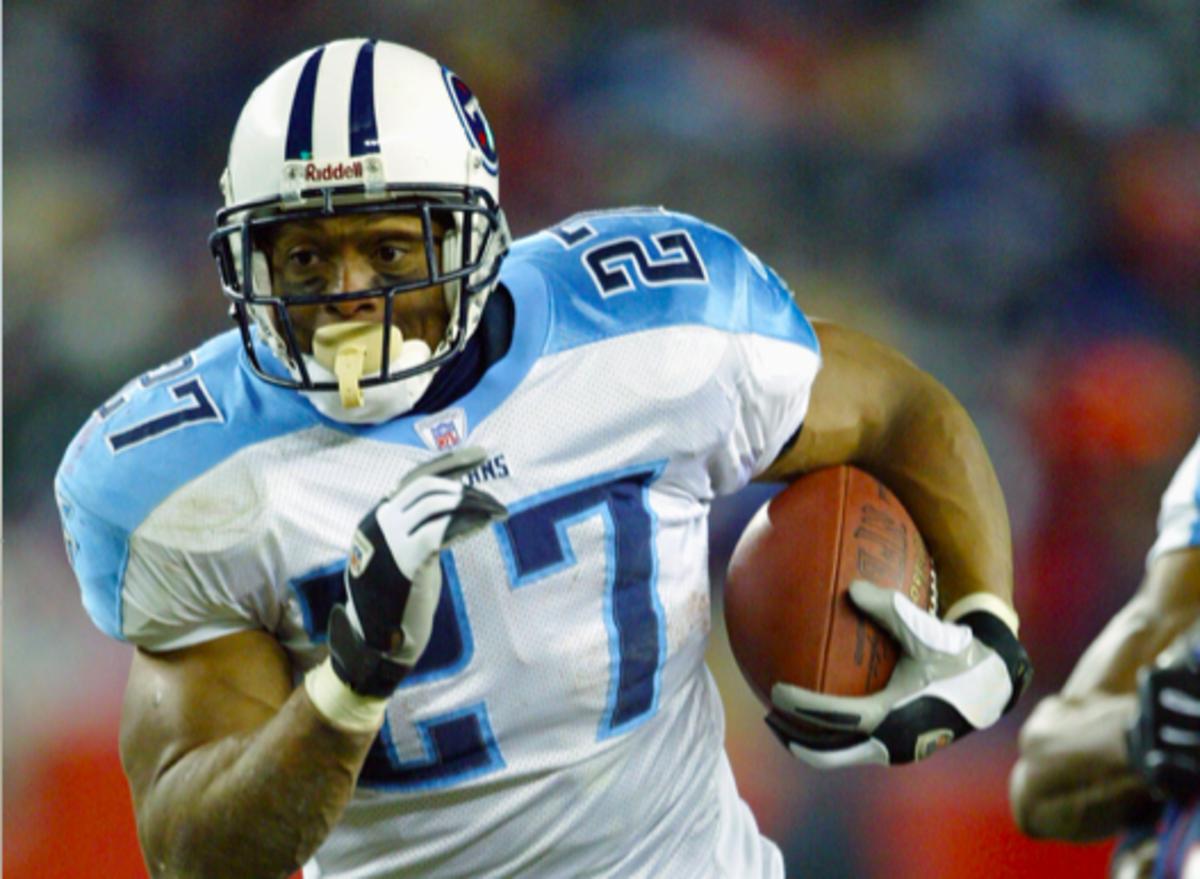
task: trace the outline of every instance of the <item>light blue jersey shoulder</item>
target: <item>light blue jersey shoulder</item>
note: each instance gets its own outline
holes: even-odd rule
[[[693,217],[656,208],[629,208],[610,211],[578,214],[556,226],[516,243],[506,261],[506,272],[534,268],[549,289],[552,315],[545,353],[550,354],[620,335],[675,325],[702,325],[735,333],[753,333],[794,342],[816,351],[818,346],[811,326],[795,303],[785,283],[730,234]]]
[[[120,637],[118,593],[127,557],[129,536],[166,496],[247,446],[319,423],[318,415],[296,394],[256,380],[239,362],[242,340],[233,330],[174,361],[134,379],[93,414],[69,446],[56,476],[55,489],[69,555],[83,591],[83,602],[96,624],[109,635]]]

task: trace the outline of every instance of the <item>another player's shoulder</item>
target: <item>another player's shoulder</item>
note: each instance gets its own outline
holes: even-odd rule
[[[1165,513],[1170,508],[1188,508],[1200,516],[1200,437],[1178,467],[1164,494],[1162,504]],[[1197,540],[1200,542],[1200,533]]]
[[[1174,474],[1162,498],[1158,522],[1158,537],[1150,553],[1150,561],[1163,553],[1187,547],[1200,547],[1200,439],[1199,437]]]
[[[248,445],[313,423],[312,413],[295,398],[253,379],[239,362],[242,341],[235,331],[218,336],[192,351],[130,381],[93,413],[69,445],[58,472],[55,484],[59,492],[120,528],[132,530],[149,509],[173,490]]]
[[[547,287],[560,337],[576,344],[609,336],[674,325],[702,325],[730,332],[749,332],[786,339],[816,349],[816,338],[784,281],[728,232],[689,215],[658,208],[637,207],[577,214],[541,232],[515,242],[505,268],[519,285],[522,273]]]
[[[1178,468],[1166,492],[1166,499],[1182,502],[1188,502],[1194,505],[1200,505],[1200,439],[1199,437]]]

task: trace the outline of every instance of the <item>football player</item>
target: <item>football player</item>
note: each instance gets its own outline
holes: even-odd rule
[[[1200,824],[1194,802],[1200,791],[1200,634],[1195,625],[1200,616],[1200,440],[1181,464],[1163,497],[1156,540],[1149,552],[1145,576],[1136,593],[1084,653],[1060,693],[1040,701],[1020,733],[1020,757],[1011,776],[1011,801],[1018,825],[1032,837],[1084,841],[1126,834],[1113,859],[1113,876],[1153,875],[1172,878],[1200,871],[1199,859],[1185,872],[1184,858],[1200,838]],[[1172,802],[1161,825],[1159,817],[1167,800]]]
[[[1016,636],[1009,529],[1003,497],[974,425],[949,392],[894,351],[851,330],[807,320],[780,279],[727,233],[691,217],[652,207],[583,214],[512,244],[499,203],[497,143],[477,100],[462,79],[424,54],[388,42],[352,38],[310,49],[273,72],[251,95],[234,130],[211,249],[238,328],[131,382],[93,414],[67,452],[55,483],[67,540],[87,610],[101,630],[135,645],[119,739],[145,857],[154,876],[283,876],[305,863],[305,876],[782,876],[782,857],[738,797],[723,746],[723,709],[703,659],[710,623],[706,533],[710,502],[757,479],[786,480],[818,467],[852,461],[884,479],[910,509],[937,558],[945,612],[940,618],[865,583],[857,599],[903,642],[907,654],[883,694],[833,703],[779,682],[772,726],[796,756],[819,767],[910,761],[995,720],[1020,696],[1030,667]],[[837,749],[821,750],[794,731],[794,717],[851,733]]]

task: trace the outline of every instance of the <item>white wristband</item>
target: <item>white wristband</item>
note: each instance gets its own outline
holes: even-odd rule
[[[1015,637],[1018,633],[1019,619],[1014,609],[998,596],[990,593],[976,592],[962,597],[951,606],[944,615],[943,619],[948,622],[954,622],[972,612],[981,610],[989,612],[1004,622],[1012,632]]]
[[[327,659],[307,673],[304,680],[304,686],[309,699],[318,712],[335,727],[349,732],[376,733],[383,723],[388,699],[360,695],[349,688],[337,675],[333,668],[331,659]]]

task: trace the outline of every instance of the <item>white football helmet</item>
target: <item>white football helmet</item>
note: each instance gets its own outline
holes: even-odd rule
[[[439,368],[461,351],[477,326],[511,238],[498,201],[498,160],[492,132],[473,93],[455,74],[425,54],[394,43],[347,38],[308,50],[277,69],[251,94],[236,124],[222,183],[225,205],[218,213],[210,243],[252,368],[264,381],[301,390],[323,413],[342,421],[377,423],[410,410]],[[330,294],[282,297],[273,292],[269,262],[261,244],[263,231],[281,223],[340,215],[405,211],[423,219],[426,276],[399,284]],[[416,356],[407,342],[403,358],[389,349],[393,338],[384,334],[379,367],[361,379],[365,405],[348,408],[340,401],[336,377],[297,343],[288,305],[317,305],[377,297],[383,300],[385,324],[391,325],[394,300],[408,291],[438,285],[443,287],[450,316],[445,338],[432,353],[422,342]],[[433,231],[435,222],[444,230],[439,261]],[[279,362],[263,356],[252,327]]]

